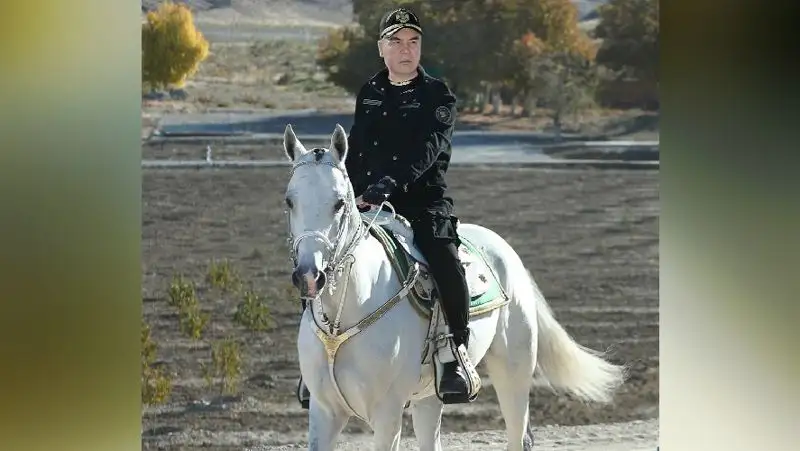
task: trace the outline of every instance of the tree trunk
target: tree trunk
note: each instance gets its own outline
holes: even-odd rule
[[[560,108],[555,108],[553,116],[553,122],[555,130],[555,142],[560,143],[562,140],[562,114]]]
[[[523,108],[521,115],[524,117],[533,117],[536,106],[536,98],[533,94],[526,93],[523,98],[523,104],[522,108]]]
[[[502,105],[502,101],[501,94],[499,89],[492,89],[492,115],[496,115],[500,113],[500,109]]]
[[[483,114],[484,112],[485,105],[490,103],[492,99],[492,91],[491,84],[487,83],[485,86],[484,92],[480,108],[480,113]]]

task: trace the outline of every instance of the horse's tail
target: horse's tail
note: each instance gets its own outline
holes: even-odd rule
[[[604,359],[604,353],[587,348],[575,342],[554,317],[551,309],[529,272],[528,279],[534,292],[538,327],[538,343],[537,362],[534,374],[534,381],[538,384],[570,392],[582,400],[607,403],[611,401],[614,392],[627,378],[626,367],[613,364]]]

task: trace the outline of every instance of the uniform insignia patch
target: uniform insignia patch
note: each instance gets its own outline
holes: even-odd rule
[[[436,119],[443,123],[447,125],[451,125],[452,119],[452,115],[450,109],[446,106],[442,105],[442,106],[437,107],[435,111],[435,115]]]

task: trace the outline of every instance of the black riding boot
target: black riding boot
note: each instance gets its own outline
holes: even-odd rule
[[[440,381],[439,390],[440,395],[445,396],[465,397],[469,394],[470,388],[468,381],[468,375],[458,360],[452,360],[454,361],[443,364],[443,373]],[[466,349],[468,345],[468,341],[469,329],[465,331],[457,331],[453,332],[453,341],[456,348],[463,344]]]
[[[453,335],[454,355],[455,349],[463,345],[466,351],[468,345],[470,330],[468,326],[469,320],[469,306],[470,300],[464,270],[458,257],[456,244],[451,243],[444,246],[431,247],[428,253],[428,259],[430,263],[430,269],[437,283],[440,302],[450,331]],[[440,395],[448,397],[453,402],[466,402],[470,391],[469,379],[466,370],[462,366],[458,359],[443,365],[443,372],[439,386]]]
[[[298,400],[300,402],[302,409],[309,409],[310,399],[310,393],[303,380],[301,375],[298,381],[298,384],[296,392]],[[304,312],[306,308],[306,300],[301,298],[302,308],[301,317]]]

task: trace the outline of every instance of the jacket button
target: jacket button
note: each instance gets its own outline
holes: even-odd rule
[[[378,145],[378,141],[377,140],[373,142],[374,145]]]
[[[371,171],[367,171],[366,175],[367,174],[369,177],[371,175]]]
[[[396,155],[393,155],[392,158],[392,160],[396,161],[398,158]]]
[[[388,115],[386,114],[388,113],[384,111],[382,114],[384,116]]]
[[[358,154],[360,158],[361,157],[363,156],[363,152],[361,152]]]

